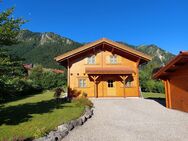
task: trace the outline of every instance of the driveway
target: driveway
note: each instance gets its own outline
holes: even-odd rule
[[[125,99],[121,99],[92,99],[95,107],[94,112],[94,116],[90,119],[82,126],[78,127],[69,133],[62,141],[188,141],[188,114],[180,111],[168,109],[161,105],[155,101],[138,98],[131,98]]]

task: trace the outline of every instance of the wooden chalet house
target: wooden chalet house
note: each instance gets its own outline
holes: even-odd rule
[[[55,60],[61,65],[65,66],[67,69],[67,83],[69,88],[77,90],[86,93],[90,97],[140,97],[139,90],[139,65],[147,62],[151,60],[151,57],[145,54],[131,48],[127,46],[110,40],[105,38],[101,39],[90,43],[61,55],[56,57]]]

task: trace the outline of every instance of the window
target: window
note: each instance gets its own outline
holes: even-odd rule
[[[85,88],[86,86],[86,79],[79,79],[79,87],[81,88]]]
[[[128,80],[124,80],[126,81],[125,84],[126,87],[132,87],[132,83],[131,79],[126,79]]]
[[[95,64],[96,63],[95,60],[95,55],[93,55],[87,58],[87,64]]]
[[[108,87],[113,87],[113,80],[108,80]]]
[[[110,58],[110,64],[117,64],[117,55],[111,55]]]

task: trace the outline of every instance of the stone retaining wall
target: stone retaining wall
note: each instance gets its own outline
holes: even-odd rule
[[[61,141],[71,130],[77,126],[80,126],[84,124],[87,120],[88,119],[92,117],[93,113],[93,109],[92,109],[88,107],[86,107],[85,112],[81,117],[75,120],[73,120],[68,123],[63,124],[58,126],[57,129],[57,130],[52,131],[48,134],[46,136],[33,140],[36,141]]]

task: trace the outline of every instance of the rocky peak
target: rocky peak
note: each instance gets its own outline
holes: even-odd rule
[[[155,62],[159,62],[157,63],[161,65],[158,66],[164,66],[167,62],[168,61],[173,57],[176,55],[173,55],[173,54],[166,51],[155,45],[145,45],[143,46],[138,46],[137,48],[138,50],[143,52],[147,54],[152,56],[153,57],[153,61]]]
[[[58,44],[65,44],[70,45],[74,43],[73,41],[69,39],[56,34],[52,32],[46,32],[42,33],[36,32],[32,32],[28,30],[22,30],[17,37],[19,41],[30,42],[30,41],[33,42],[37,43],[40,47],[40,45],[51,44],[55,43]]]
[[[57,41],[53,38],[54,36],[54,34],[52,33],[45,32],[47,33],[42,33],[41,36],[40,41],[40,45],[43,45],[47,43],[53,43]]]

